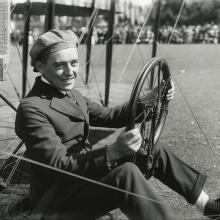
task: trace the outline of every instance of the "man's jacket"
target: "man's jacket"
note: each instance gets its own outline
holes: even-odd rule
[[[101,127],[111,127],[115,128],[125,126],[127,117],[127,104],[118,107],[108,108],[103,107],[95,103],[84,97],[75,89],[71,91],[73,97],[69,98],[53,87],[46,83],[41,81],[40,77],[37,77],[34,86],[27,96],[20,103],[17,113],[15,127],[16,134],[25,142],[28,157],[33,160],[60,169],[81,175],[87,177],[92,178],[98,175],[102,175],[103,170],[107,169],[106,160],[106,147],[104,146],[99,149],[93,150],[88,141],[89,131],[89,125]],[[31,170],[31,181],[30,194],[32,206],[36,204],[47,189],[56,181],[61,178],[66,178],[57,172],[36,165],[32,165]],[[76,182],[80,180],[75,179]]]

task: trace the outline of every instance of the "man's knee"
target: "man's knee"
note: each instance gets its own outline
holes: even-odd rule
[[[143,176],[140,170],[139,169],[134,163],[130,162],[127,162],[125,163],[119,167],[118,166],[119,171],[118,169],[118,174],[117,178],[121,179],[119,180],[128,181],[129,179],[129,183],[131,181],[135,181],[135,179],[138,179],[143,177]]]
[[[139,172],[139,171],[138,167],[133,163],[131,162],[127,162],[123,164],[120,166],[120,167],[123,172],[128,173],[134,173]]]
[[[157,145],[154,150],[154,155],[156,156],[162,153],[162,154],[167,151],[169,151],[166,146],[159,144],[161,145]]]

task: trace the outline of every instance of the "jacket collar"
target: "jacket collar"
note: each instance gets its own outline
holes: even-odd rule
[[[40,77],[40,76],[36,78],[34,86],[30,93],[29,92],[28,96],[32,96],[36,95],[42,98],[43,99],[47,99],[51,100],[50,103],[50,107],[55,110],[67,115],[71,117],[74,117],[83,120],[89,121],[88,114],[86,111],[87,107],[86,105],[83,97],[77,90],[73,89],[71,92],[73,96],[73,98],[71,99],[67,97],[61,92],[49,84],[42,81]]]
[[[50,104],[50,107],[55,110],[67,115],[73,117],[83,120],[85,118],[80,108],[81,107],[76,104],[73,99],[73,101],[70,100],[70,98],[63,96],[65,97],[61,98],[53,97]]]

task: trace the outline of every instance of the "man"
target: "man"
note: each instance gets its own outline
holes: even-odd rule
[[[127,113],[127,104],[111,108],[106,108],[99,105],[82,96],[74,87],[79,70],[78,40],[75,34],[70,31],[51,30],[40,36],[33,46],[30,51],[31,63],[35,72],[40,72],[41,76],[37,77],[33,87],[27,96],[21,101],[16,118],[16,133],[25,143],[27,150],[27,154],[30,159],[42,164],[41,166],[32,165],[31,170],[30,197],[30,206],[33,218],[58,219],[93,219],[115,208],[119,208],[131,219],[143,220],[148,219],[179,219],[170,212],[168,207],[158,198],[136,165],[130,162],[125,162],[121,164],[116,164],[120,160],[129,157],[139,150],[141,143],[141,136],[138,129],[122,132],[114,143],[94,150],[88,141],[89,131],[89,125],[103,127],[122,127],[126,125]],[[217,201],[211,200],[203,190],[206,177],[184,163],[165,148],[161,148],[156,150],[150,175],[155,177],[185,198],[189,203],[194,204],[204,210],[206,215],[219,213]],[[79,175],[86,178],[98,181],[101,184],[97,184],[71,176],[62,174],[59,170]],[[168,92],[167,98],[172,100],[174,93],[174,86]],[[49,165],[55,169],[50,169],[44,165]],[[106,184],[116,188],[106,188]],[[117,188],[130,193],[126,193],[115,189]]]

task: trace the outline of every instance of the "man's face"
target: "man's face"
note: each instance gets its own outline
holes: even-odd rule
[[[45,57],[46,61],[42,63],[42,74],[46,80],[52,84],[53,86],[59,90],[63,91],[72,90],[75,85],[76,78],[79,72],[79,59],[78,52],[77,48],[69,48],[58,51],[57,51],[47,55],[47,57]]]

